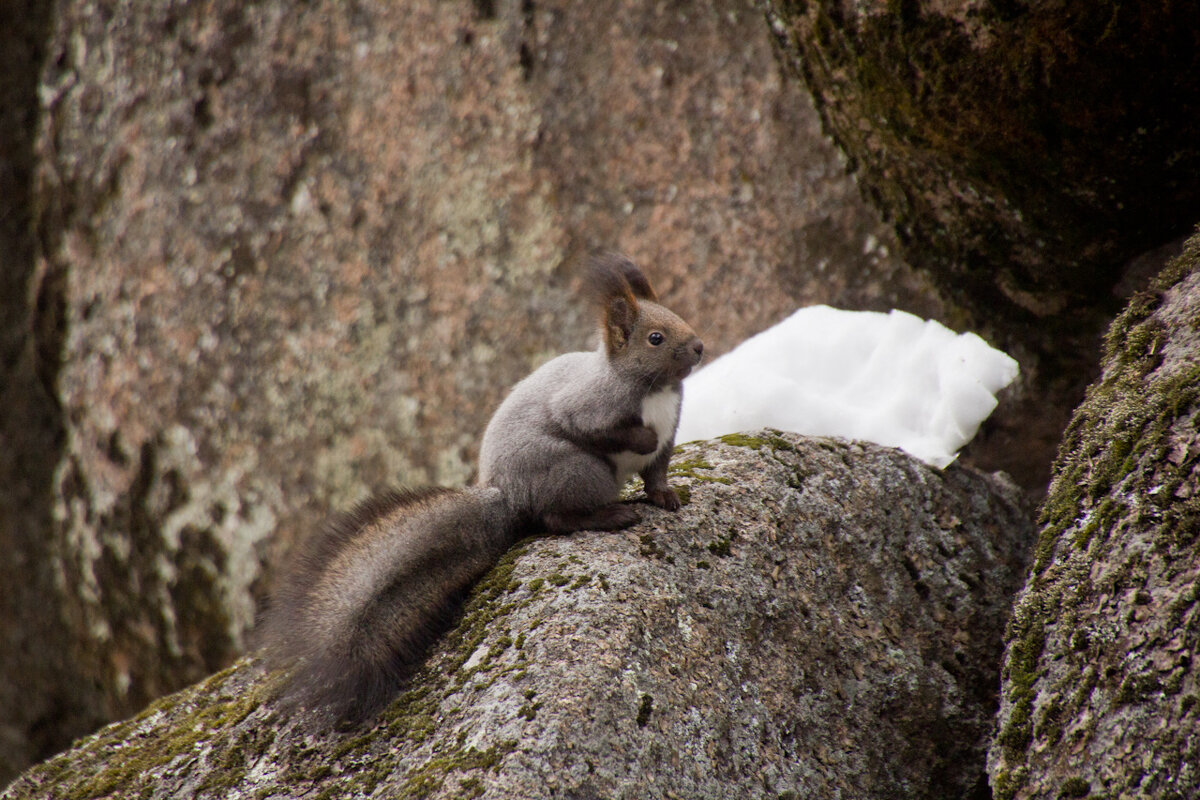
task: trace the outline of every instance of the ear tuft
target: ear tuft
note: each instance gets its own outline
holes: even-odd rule
[[[614,253],[615,267],[621,274],[629,285],[636,298],[657,302],[657,296],[645,275],[629,258]]]
[[[657,302],[657,296],[649,281],[639,268],[626,256],[612,251],[591,256],[588,261],[586,269],[586,283],[590,291],[601,302],[612,295],[614,286],[624,283],[635,298]]]
[[[631,336],[639,314],[638,295],[644,291],[652,292],[646,279],[628,258],[617,254],[610,253],[588,259],[585,276],[585,287],[590,299],[598,305],[602,312],[602,327],[607,351],[611,357],[625,347]]]

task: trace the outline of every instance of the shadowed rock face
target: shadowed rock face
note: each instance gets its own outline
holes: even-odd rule
[[[875,798],[987,797],[983,757],[994,714],[1001,632],[1034,529],[1014,486],[962,466],[938,472],[895,450],[769,432],[680,447],[670,479],[688,502],[675,514],[643,506],[644,522],[622,533],[585,533],[523,541],[476,587],[461,618],[375,728],[311,736],[278,714],[275,680],[250,660],[156,704],[19,778],[3,796],[7,800],[86,793],[121,798],[264,796],[387,797],[796,797]]]
[[[28,23],[6,31],[3,125],[15,169],[4,173],[4,284],[0,533],[9,554],[0,571],[6,592],[0,656],[0,776],[66,745],[73,737],[226,664],[242,649],[264,563],[327,512],[386,484],[463,483],[471,472],[479,433],[506,389],[548,356],[585,346],[593,323],[572,291],[574,256],[597,246],[625,250],[643,266],[663,296],[719,352],[809,302],[937,314],[941,304],[894,254],[886,229],[860,199],[800,85],[781,77],[761,14],[732,0],[684,9],[635,3],[301,2],[62,2],[29,9]]]
[[[1200,472],[1200,235],[1189,240],[1181,257],[1132,301],[1108,332],[1103,373],[1067,430],[1040,522],[1042,527],[1031,577],[1019,598],[1008,633],[999,734],[990,754],[990,773],[997,798],[1122,797],[1186,798],[1200,795],[1200,741],[1197,736],[1200,693],[1193,662],[1200,643]]]
[[[909,259],[932,270],[957,301],[990,317],[1059,319],[1070,329],[1084,307],[1109,307],[1120,268],[1133,257],[1185,233],[1200,215],[1200,84],[1200,8],[1184,3],[1079,6],[1059,0],[1034,3],[982,0],[867,2],[766,2],[783,49],[811,89],[827,129],[846,152],[868,197],[894,225]]]

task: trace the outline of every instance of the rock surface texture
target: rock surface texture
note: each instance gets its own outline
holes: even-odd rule
[[[688,501],[677,515],[646,508],[644,522],[625,532],[526,540],[511,551],[474,591],[457,626],[441,641],[425,668],[371,730],[310,735],[280,717],[272,697],[277,681],[249,660],[152,706],[135,718],[106,728],[66,753],[25,773],[2,795],[5,800],[52,796],[126,798],[277,797],[858,798],[987,797],[983,756],[994,713],[1001,632],[1012,594],[1022,577],[1033,526],[1011,482],[960,466],[936,472],[896,450],[765,432],[680,448],[671,477]]]
[[[936,314],[940,303],[891,251],[888,231],[860,198],[801,86],[780,74],[760,11],[735,0],[681,7],[609,0],[594,3],[388,2],[61,0],[30,4],[2,34],[0,228],[6,260],[0,270],[0,538],[7,557],[0,564],[0,779],[66,745],[73,738],[229,663],[239,652],[270,557],[332,510],[390,483],[462,483],[469,477],[480,432],[506,389],[548,356],[584,346],[593,321],[573,296],[573,258],[595,246],[625,250],[642,264],[667,302],[699,328],[716,353],[810,302]]]
[[[1194,662],[1200,645],[1200,236],[1196,236],[1149,290],[1138,294],[1109,331],[1103,372],[1065,434],[1054,480],[1040,520],[1042,528],[1030,580],[1019,598],[1008,633],[999,734],[991,750],[989,769],[997,799],[1087,797],[1179,799],[1200,796],[1200,690]]]
[[[1072,319],[1082,307],[1108,303],[1121,266],[1134,257],[1188,231],[1200,214],[1200,110],[1200,7],[1190,3],[1094,4],[1083,7],[1061,0],[1031,3],[996,0],[891,0],[791,2],[764,0],[785,54],[810,87],[827,129],[848,155],[868,196],[892,223],[914,262],[932,269],[963,305],[995,314]]]

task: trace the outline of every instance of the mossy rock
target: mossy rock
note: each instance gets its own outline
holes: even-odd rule
[[[852,4],[834,0],[770,0],[768,9],[784,58],[809,85],[827,131],[845,151],[867,197],[894,224],[909,261],[929,269],[962,304],[990,316],[1055,318],[1070,326],[1083,308],[1109,304],[1119,267],[1130,258],[1187,232],[1200,210],[1200,54],[1193,37],[1200,24],[1198,4],[1020,2],[936,3],[907,0]]]
[[[1191,661],[1200,643],[1200,566],[1200,234],[1188,241],[1183,252],[1113,323],[1107,336],[1103,375],[1090,389],[1065,434],[1052,483],[1039,520],[1041,528],[1030,576],[1009,623],[999,732],[990,754],[990,773],[997,798],[1118,797],[1200,797],[1200,744],[1183,732],[1196,730],[1198,683]]]
[[[938,471],[895,449],[762,430],[735,444],[716,441],[682,445],[673,485],[690,488],[690,503],[674,513],[646,506],[641,523],[628,530],[530,539],[518,544],[470,591],[458,618],[432,648],[427,661],[374,722],[338,731],[314,727],[277,700],[283,677],[247,659],[201,683],[158,701],[140,715],[81,740],[70,750],[28,770],[0,794],[0,800],[141,800],[243,798],[489,798],[964,797],[984,789],[984,753],[995,710],[1001,627],[1021,576],[1034,525],[1018,489],[1002,478],[957,465]]]

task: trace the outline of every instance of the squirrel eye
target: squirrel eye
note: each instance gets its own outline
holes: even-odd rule
[[[653,346],[660,346],[665,340],[664,336],[661,332],[655,331],[650,333],[648,339],[649,343]]]

